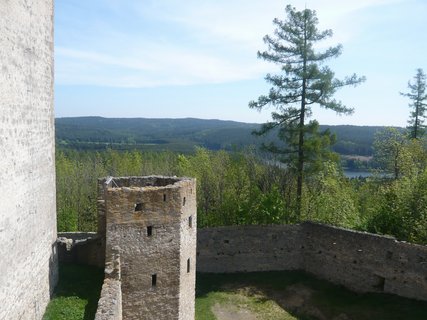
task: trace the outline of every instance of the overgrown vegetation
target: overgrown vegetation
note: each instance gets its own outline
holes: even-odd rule
[[[391,320],[404,319],[419,320],[427,318],[427,303],[384,294],[357,294],[340,287],[313,277],[301,272],[287,272],[280,272],[244,273],[236,274],[198,274],[196,289],[196,320],[215,320],[213,313],[215,306],[228,306],[233,303],[237,308],[246,309],[256,315],[256,319],[264,320],[277,319],[298,319],[303,320],[316,319]]]
[[[59,272],[59,283],[55,290],[55,294],[48,306],[44,316],[42,320],[93,320],[95,316],[104,276],[103,269],[86,266],[76,265],[60,265]]]
[[[97,191],[97,178],[107,176],[148,175],[152,174],[190,176],[198,178],[198,227],[244,224],[272,224],[295,223],[305,220],[311,220],[351,228],[396,236],[398,239],[427,244],[427,151],[422,140],[412,140],[404,137],[397,160],[399,175],[393,178],[383,175],[394,168],[389,166],[395,160],[392,152],[378,150],[375,158],[378,163],[378,173],[367,179],[347,179],[340,168],[335,162],[325,162],[320,170],[304,182],[304,195],[302,199],[302,213],[299,217],[296,212],[295,190],[297,179],[293,171],[281,166],[272,158],[264,160],[253,149],[242,152],[210,151],[199,147],[193,154],[181,154],[169,152],[150,152],[130,151],[122,152],[111,150],[104,152],[58,152],[56,164],[57,168],[57,197],[58,227],[60,231],[96,231],[97,215],[96,203]],[[378,136],[384,142],[383,135]]]

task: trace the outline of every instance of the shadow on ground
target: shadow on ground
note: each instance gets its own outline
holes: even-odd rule
[[[316,278],[304,272],[288,272],[267,272],[224,274],[198,274],[196,288],[196,320],[208,320],[215,319],[210,312],[215,304],[224,303],[224,301],[215,301],[213,293],[217,292],[234,293],[255,297],[260,304],[264,303],[269,300],[273,301],[296,319],[301,320],[399,320],[407,319],[416,320],[427,320],[427,302],[416,301],[388,294],[357,294],[344,288]]]
[[[63,264],[59,268],[59,282],[52,299],[47,309],[43,320],[93,320],[95,316],[98,302],[102,287],[104,276],[103,269],[88,266]]]

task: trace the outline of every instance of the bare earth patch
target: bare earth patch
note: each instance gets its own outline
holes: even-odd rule
[[[217,320],[257,320],[257,318],[255,314],[254,314],[250,311],[245,309],[241,309],[233,305],[229,305],[227,304],[225,305],[216,303],[212,308],[212,311],[214,314]]]

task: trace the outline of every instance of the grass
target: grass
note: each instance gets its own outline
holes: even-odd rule
[[[224,308],[226,310],[247,310],[252,314],[256,316],[256,319],[264,320],[295,320],[297,319],[283,309],[275,302],[271,300],[264,299],[264,297],[259,295],[247,294],[243,292],[212,292],[203,297],[196,298],[196,320],[217,320],[212,309],[219,306]]]
[[[64,265],[59,266],[59,282],[54,295],[46,310],[43,320],[93,320],[95,315],[104,277],[103,269],[93,267],[77,265]]]
[[[217,320],[213,310],[219,307],[227,311],[246,310],[258,320],[305,320],[328,319],[374,320],[427,320],[427,302],[416,301],[386,294],[357,294],[346,289],[316,278],[302,272],[259,272],[257,273],[218,274],[197,274],[196,297],[196,320]],[[45,313],[44,320],[93,320],[95,315],[104,275],[102,269],[85,266],[71,265],[60,265],[60,280],[54,296]]]
[[[233,305],[239,308],[246,308],[255,314],[259,320],[280,319],[285,320],[289,319],[308,320],[322,319],[383,320],[401,320],[405,319],[418,320],[427,320],[427,303],[403,298],[387,294],[357,294],[346,289],[318,279],[302,272],[265,272],[261,273],[215,274],[198,274],[197,279],[196,302],[196,320],[216,320],[212,310],[215,305]]]

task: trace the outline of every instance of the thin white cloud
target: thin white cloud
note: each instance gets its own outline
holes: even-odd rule
[[[181,48],[162,46],[145,47],[142,49],[137,47],[131,48],[131,52],[125,55],[111,56],[101,53],[72,50],[60,47],[56,49],[57,61],[61,61],[57,65],[57,83],[62,84],[74,85],[79,84],[105,86],[130,87],[149,87],[167,85],[187,85],[211,83],[218,83],[250,79],[268,70],[268,66],[262,63],[252,64],[248,63],[244,69],[241,64],[234,64],[227,60],[211,55]]]
[[[265,48],[261,41],[264,35],[272,32],[272,19],[284,15],[284,3],[280,0],[263,1],[233,0],[202,1],[198,0],[162,0],[128,1],[108,0],[104,5],[116,15],[147,21],[144,27],[149,28],[151,23],[163,24],[165,29],[157,41],[153,42],[155,37],[147,32],[139,34],[137,30],[117,30],[117,26],[110,21],[102,21],[100,28],[99,21],[93,21],[93,31],[89,28],[81,37],[81,42],[67,43],[67,39],[62,39],[61,46],[56,48],[56,76],[58,84],[90,85],[126,87],[143,87],[219,83],[259,78],[276,67],[256,59],[256,50]],[[344,22],[352,13],[373,6],[386,5],[402,0],[363,0],[353,1],[331,0],[307,0],[307,6],[317,10],[321,26],[334,29],[339,24],[337,35],[330,43],[348,41],[358,27]],[[186,33],[181,35],[186,41],[180,42],[181,38],[167,34],[175,27]],[[294,0],[290,3],[301,9],[301,1]]]

